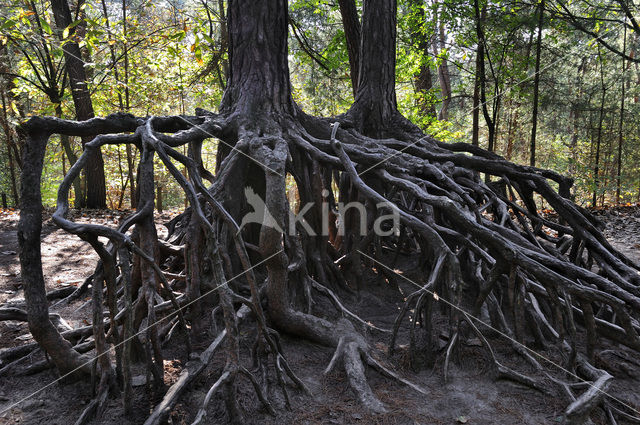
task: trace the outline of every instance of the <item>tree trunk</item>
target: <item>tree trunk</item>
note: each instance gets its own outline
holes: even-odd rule
[[[359,74],[359,62],[361,35],[361,26],[355,2],[355,0],[338,0],[345,36],[350,68],[350,75],[354,97],[357,93]]]
[[[126,42],[123,47],[124,71],[124,81],[120,82],[120,75],[116,61],[116,51],[115,44],[110,43],[109,47],[112,64],[112,71],[115,79],[118,84],[118,91],[117,95],[118,99],[119,110],[123,112],[129,112],[129,107],[128,69],[128,45]],[[134,156],[131,145],[127,143],[126,148],[127,172],[127,181],[129,182],[130,202],[131,208],[135,208],[136,204],[136,185],[134,173]],[[123,0],[121,8],[122,12],[123,30],[123,37],[126,41],[127,27],[127,17],[126,0]],[[108,16],[108,11],[106,1],[101,0],[106,27],[110,30],[110,24]],[[118,207],[120,208],[124,195],[125,189],[123,186]],[[124,98],[119,87],[122,82],[124,85]]]
[[[443,362],[445,379],[450,358],[472,330],[484,342],[499,375],[541,389],[542,382],[500,364],[505,353],[493,349],[471,318],[487,308],[494,327],[516,330],[517,339],[528,342],[544,322],[553,354],[562,357],[568,344],[578,360],[583,348],[574,337],[586,327],[587,351],[593,353],[595,336],[610,337],[603,329],[616,330],[612,339],[640,352],[640,341],[629,309],[640,309],[638,266],[613,249],[596,227],[595,218],[565,198],[572,181],[553,172],[509,163],[491,152],[462,143],[445,144],[418,132],[399,139],[393,80],[395,2],[366,0],[359,85],[354,108],[333,122],[302,113],[291,100],[287,58],[287,2],[283,0],[232,0],[229,5],[230,75],[220,114],[197,109],[197,116],[135,118],[126,114],[81,123],[34,117],[22,127],[29,136],[29,171],[24,177],[31,188],[39,183],[46,139],[50,134],[99,135],[60,186],[59,207],[51,219],[62,228],[93,242],[111,276],[101,276],[114,295],[117,289],[114,254],[100,248],[96,238],[105,235],[125,252],[120,256],[121,282],[125,292],[122,315],[131,324],[136,304],[136,335],[147,314],[146,337],[141,339],[149,366],[159,387],[163,386],[164,367],[158,320],[183,311],[173,297],[173,309],[155,317],[158,298],[174,296],[167,278],[179,269],[191,318],[191,331],[183,322],[187,344],[190,334],[207,339],[203,317],[218,307],[222,312],[226,330],[199,356],[192,356],[189,349],[174,351],[190,358],[179,378],[146,423],[155,425],[167,417],[188,383],[193,382],[223,338],[227,341],[225,370],[208,392],[196,423],[206,415],[206,404],[218,388],[223,389],[230,421],[242,422],[234,380],[239,372],[248,376],[266,409],[273,410],[262,383],[240,364],[240,349],[255,341],[251,355],[265,380],[272,369],[286,399],[289,379],[303,391],[306,387],[290,369],[280,347],[280,332],[337,348],[325,373],[341,362],[350,385],[365,408],[378,413],[387,411],[366,382],[364,363],[428,396],[427,392],[384,366],[378,359],[383,353],[375,348],[378,336],[363,334],[355,325],[385,331],[351,313],[340,301],[342,293],[359,285],[341,278],[349,260],[389,278],[402,275],[372,256],[388,255],[395,248],[421,279],[412,292],[388,285],[393,294],[376,291],[394,310],[398,301],[403,304],[395,322],[388,351],[391,356],[400,327],[410,328],[399,337],[409,337],[408,358],[424,350],[413,335],[428,343],[438,338],[446,325],[450,336]],[[125,224],[118,228],[66,220],[68,186],[100,143],[141,145],[139,212],[123,222],[136,225],[132,244]],[[367,219],[373,230],[346,254],[329,245],[328,236],[315,236],[301,229],[306,225],[290,215],[287,194],[288,172],[293,177],[302,205],[314,207],[307,218],[314,227],[337,183],[340,199],[360,201],[368,207],[382,204],[395,212],[404,231],[381,235],[381,228]],[[188,196],[190,207],[171,227],[169,240],[182,242],[183,247],[158,241],[153,219],[155,154]],[[203,141],[212,134],[227,145],[211,187],[204,186],[199,166]],[[103,313],[101,286],[94,286],[94,328],[97,353],[107,352],[101,320]],[[127,291],[132,288],[127,249],[133,251],[139,291],[134,305]],[[254,236],[237,218],[257,219],[257,241],[247,241],[245,235]],[[538,216],[535,201],[542,198],[559,216]],[[241,310],[252,310],[245,325],[256,331],[239,333],[236,319],[244,316]],[[581,401],[589,397],[589,391],[572,403],[565,416],[587,409]],[[254,189],[263,205],[246,190],[254,211],[240,202],[246,185]],[[185,261],[165,262],[158,251],[182,253]],[[329,296],[336,312],[313,300],[314,294]],[[36,276],[25,273],[28,283],[42,300],[44,286],[33,286]],[[569,324],[563,318],[562,304],[579,318]],[[477,173],[499,177],[501,181],[486,185]],[[372,136],[394,134],[378,141],[357,132],[362,127]],[[36,228],[21,220],[23,234]],[[606,311],[595,327],[594,311]],[[173,162],[189,168],[187,179]],[[33,210],[24,209],[23,221],[33,217]],[[134,327],[126,324],[124,335],[134,335]],[[611,376],[603,373],[600,388]],[[525,311],[527,298],[535,307]],[[563,236],[550,235],[545,226]],[[548,183],[557,182],[560,194]],[[33,271],[41,265],[30,261]],[[591,272],[596,262],[600,273]],[[412,327],[404,314],[411,314]],[[337,320],[323,318],[333,313]],[[110,303],[110,314],[118,307]],[[218,297],[207,296],[215,289]]]
[[[84,61],[75,35],[75,29],[72,28],[69,32],[70,41],[66,42],[63,47],[67,73],[69,77],[73,100],[76,112],[76,117],[80,122],[94,117],[94,112],[88,87]],[[84,204],[87,208],[106,208],[106,194],[105,185],[104,162],[100,151],[96,150],[89,158],[86,174],[86,198]],[[73,23],[71,12],[67,0],[52,0],[52,7],[57,28],[61,32]],[[83,146],[92,140],[92,136],[82,137]]]
[[[594,182],[592,198],[592,207],[595,207],[597,203],[597,197],[599,185],[600,163],[601,144],[605,102],[606,92],[606,88],[604,80],[604,76],[603,61],[598,44],[598,55],[600,59],[600,67],[601,87],[602,91],[601,96],[601,101],[599,111],[599,119],[596,140],[596,148],[594,166]]]
[[[157,182],[156,189],[156,208],[160,213],[163,212],[163,197],[162,184],[158,183]]]
[[[474,4],[476,33],[478,39],[477,62],[477,66],[478,80],[480,88],[480,99],[483,115],[484,116],[488,131],[488,139],[489,151],[492,151],[494,140],[495,126],[488,109],[486,93],[486,75],[485,64],[486,46],[483,24],[486,20],[486,3],[480,10],[479,0],[474,0]]]
[[[507,138],[506,159],[510,161],[512,157],[513,153],[513,147],[517,130],[517,123],[519,111],[517,106],[511,118],[508,131]]]
[[[60,135],[60,140],[66,156],[70,164],[72,165],[77,162],[78,158],[72,148],[70,141],[70,137],[66,135]],[[82,182],[80,176],[74,180],[73,184],[75,195],[75,207],[83,207],[85,197],[82,188]],[[62,118],[62,110],[60,102],[54,102],[55,108],[56,117]]]
[[[425,28],[426,23],[425,20],[424,2],[417,0],[413,0],[409,3],[411,8],[410,15],[410,26],[412,38],[415,46],[422,55],[421,62],[418,73],[414,75],[415,92],[420,94],[419,105],[421,113],[431,117],[436,117],[435,107],[430,100],[430,91],[433,85],[433,80],[430,67],[428,61],[430,55],[429,46],[429,42]]]
[[[536,138],[538,115],[538,106],[540,71],[541,42],[544,14],[545,0],[541,0],[539,7],[538,26],[536,50],[536,56],[534,80],[533,107],[532,118],[532,126],[530,144],[530,166],[536,166]]]
[[[479,117],[481,105],[480,104],[480,76],[479,71],[482,64],[481,58],[484,56],[484,45],[479,43],[478,43],[476,52],[474,81],[473,98],[472,123],[472,145],[477,146],[479,145]]]
[[[451,91],[450,74],[447,60],[445,59],[441,61],[438,67],[438,78],[441,91],[442,105],[438,115],[439,120],[448,120],[448,111],[451,99]],[[432,39],[432,44],[434,52],[434,56],[438,57],[440,53],[446,48],[446,41],[444,24],[438,13],[436,13],[435,23],[436,25],[436,32]]]
[[[625,26],[623,38],[622,75],[620,109],[620,115],[618,133],[618,146],[617,157],[616,180],[616,197],[615,199],[616,205],[620,205],[621,193],[621,182],[622,160],[622,151],[624,139],[623,131],[624,115],[625,109],[626,83],[625,79],[626,73],[626,63],[624,55],[626,55],[626,26]]]
[[[29,328],[34,338],[52,359],[63,375],[78,369],[78,372],[90,373],[91,367],[86,358],[75,351],[72,347],[60,334],[50,320],[44,279],[42,271],[41,250],[42,208],[42,200],[40,188],[43,162],[48,134],[34,132],[28,140],[25,152],[21,183],[21,213],[18,228],[18,238],[22,280],[25,284],[24,293],[27,306]]]
[[[354,104],[349,112],[358,126],[361,133],[375,138],[382,137],[392,120],[397,114],[397,104],[395,90],[395,76],[396,54],[395,48],[396,34],[396,0],[383,0],[379,1],[365,0],[363,7],[362,34],[358,89]]]
[[[229,83],[222,100],[222,111],[229,111],[233,109],[244,117],[257,117],[285,113],[293,114],[296,108],[291,97],[291,89],[289,80],[287,30],[288,21],[287,2],[283,0],[275,0],[277,7],[266,1],[237,0],[229,3],[228,14],[230,47],[229,53],[231,65]]]
[[[14,132],[9,123],[7,113],[7,102],[5,96],[4,85],[0,90],[0,94],[2,102],[2,125],[5,135],[10,175],[10,179],[13,201],[14,199],[14,205],[19,206],[19,201],[18,188],[16,178],[14,156],[12,152],[12,147],[15,143],[14,138]]]

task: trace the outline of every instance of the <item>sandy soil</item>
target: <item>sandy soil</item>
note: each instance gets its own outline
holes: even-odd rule
[[[402,349],[394,358],[395,366],[400,373],[427,389],[431,395],[425,397],[370,370],[366,373],[374,392],[388,407],[389,413],[375,416],[364,413],[346,383],[346,375],[338,368],[326,377],[322,373],[333,353],[330,349],[283,336],[284,350],[292,367],[314,393],[311,398],[290,388],[291,410],[285,408],[283,396],[272,375],[270,396],[278,412],[276,417],[269,416],[261,407],[248,382],[240,380],[239,395],[247,423],[344,424],[360,423],[401,424],[552,424],[557,422],[568,402],[554,387],[546,395],[509,382],[493,380],[486,351],[471,340],[464,344],[451,369],[449,382],[445,383],[442,376],[442,357],[438,359],[434,367],[417,372],[407,369]],[[31,376],[3,376],[0,380],[0,413],[18,401],[23,402],[0,415],[0,424],[28,423],[53,425],[73,423],[91,399],[90,383],[70,385],[57,382],[55,370],[51,369]],[[94,269],[96,256],[86,243],[58,229],[47,219],[44,224],[42,249],[45,279],[48,291],[69,285],[79,285]],[[0,214],[0,304],[21,306],[23,302],[15,231],[19,214],[5,211]],[[616,247],[640,263],[640,207],[598,213],[607,224],[606,235]],[[631,354],[632,361],[622,361],[619,355],[630,353],[603,340],[602,345],[611,349],[611,357],[600,360],[621,366],[609,393],[633,403],[640,410],[640,395],[637,391],[640,380],[640,368],[633,360],[638,354]],[[190,423],[210,386],[218,377],[225,362],[220,353],[173,411],[172,424]],[[359,300],[351,299],[348,306],[364,318],[389,329],[403,300],[398,296],[394,304],[383,302],[375,295],[367,295]],[[145,385],[136,387],[134,398],[135,412],[132,417],[124,418],[120,398],[112,398],[103,418],[95,423],[116,424],[142,423],[151,406]],[[0,349],[33,342],[24,322],[0,321]],[[53,309],[75,327],[84,325],[90,316],[85,298],[61,309]],[[489,339],[505,363],[524,371],[528,368],[498,336]],[[168,384],[179,375],[184,353],[169,348],[165,355]],[[220,396],[214,396],[208,408],[207,423],[226,423],[225,408]],[[74,217],[78,220],[116,224],[121,213],[112,212]],[[384,349],[389,340],[386,334],[372,333],[367,336],[375,346]],[[330,317],[338,314],[323,300],[317,297],[316,309]],[[378,297],[388,294],[380,277],[369,276],[379,284]],[[601,411],[593,416],[594,423],[607,423]],[[562,376],[551,365],[545,364],[554,376]],[[171,213],[158,217],[159,222],[168,221]],[[252,329],[248,326],[241,334],[251,336]],[[400,344],[406,343],[406,335],[401,335]],[[40,360],[43,354],[37,354],[32,361]],[[179,334],[173,345],[180,346]],[[245,365],[251,360],[244,358]]]

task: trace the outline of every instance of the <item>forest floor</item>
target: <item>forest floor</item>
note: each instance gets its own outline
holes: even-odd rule
[[[248,382],[241,378],[238,393],[247,423],[338,424],[457,424],[556,424],[569,402],[556,388],[549,388],[549,395],[513,383],[493,380],[487,353],[476,338],[465,339],[450,369],[448,383],[443,380],[442,355],[437,358],[434,365],[415,372],[410,368],[406,353],[408,334],[404,329],[399,337],[400,348],[392,358],[396,371],[430,392],[426,397],[371,370],[366,373],[374,392],[388,409],[388,413],[374,416],[364,412],[348,386],[344,372],[339,368],[325,377],[323,373],[333,353],[331,349],[283,336],[284,351],[293,369],[312,391],[312,398],[290,389],[291,409],[287,410],[280,390],[273,375],[269,395],[278,412],[276,417],[269,416],[258,402]],[[52,425],[74,423],[91,398],[90,383],[70,385],[56,382],[57,376],[53,368],[30,376],[3,376],[0,380],[0,412],[19,401],[23,402],[0,415],[0,424],[24,423]],[[43,225],[42,256],[47,291],[80,284],[93,272],[97,256],[87,244],[56,228],[49,218]],[[17,211],[0,211],[0,305],[11,305],[24,308],[16,232],[19,215]],[[640,411],[640,363],[636,354],[606,341],[599,342],[607,351],[595,362],[611,366],[615,379],[608,393],[624,399]],[[350,309],[377,326],[391,329],[403,297],[390,289],[384,278],[373,273],[367,278],[374,290],[346,300]],[[640,263],[640,205],[595,211],[606,226],[605,234],[615,247]],[[219,351],[207,369],[183,397],[173,413],[173,424],[191,423],[210,386],[218,377],[224,365],[223,356]],[[112,398],[102,419],[95,423],[114,424],[142,423],[151,408],[145,382],[144,369],[141,364],[134,372],[134,416],[124,417],[119,396]],[[0,322],[0,350],[33,342],[26,323],[13,321]],[[86,297],[69,305],[52,308],[52,312],[58,313],[73,327],[85,326],[92,315]],[[178,333],[165,352],[166,383],[170,385],[179,375],[185,354],[178,349],[182,335]],[[496,335],[489,335],[489,339],[499,357],[509,366],[534,375],[533,371],[513,351],[509,343]],[[76,214],[74,220],[115,225],[124,212],[105,211]],[[220,396],[214,396],[208,408],[207,423],[226,423],[225,407]],[[382,352],[387,351],[388,334],[373,332],[368,334],[369,341]],[[337,316],[330,304],[316,295],[316,308],[328,317]],[[242,325],[243,352],[250,352],[252,328]],[[604,414],[600,410],[591,416],[594,423],[606,423]],[[156,216],[157,223],[166,223],[174,213],[169,212]],[[542,363],[555,377],[563,375],[551,365]],[[411,289],[400,278],[397,282],[405,292]],[[443,347],[447,341],[446,331],[439,336]],[[41,360],[44,356],[39,352],[31,361]],[[251,364],[245,353],[244,364]]]

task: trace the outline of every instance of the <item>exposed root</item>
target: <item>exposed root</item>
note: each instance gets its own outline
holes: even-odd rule
[[[229,384],[232,379],[232,373],[228,371],[224,371],[217,381],[213,384],[207,393],[201,407],[198,412],[195,419],[192,423],[192,425],[197,425],[201,423],[206,417],[206,409],[212,396],[222,387]]]
[[[181,395],[187,390],[189,386],[206,368],[215,352],[221,345],[226,335],[226,330],[223,330],[211,344],[196,358],[188,361],[175,383],[169,388],[161,402],[156,406],[151,414],[145,421],[144,425],[153,425],[160,424],[168,418],[172,410],[178,402]],[[248,308],[243,311],[248,313]]]
[[[351,387],[364,407],[375,413],[384,413],[387,411],[383,404],[373,393],[366,379],[358,345],[354,342],[345,343],[343,359],[345,370]]]
[[[603,372],[601,376],[577,399],[566,408],[564,415],[567,424],[583,424],[592,410],[598,406],[605,395],[608,388],[613,377],[606,372]]]
[[[434,353],[435,318],[447,318],[452,331],[444,357],[443,374],[447,381],[452,357],[465,340],[466,322],[491,355],[497,379],[509,379],[544,392],[539,376],[557,383],[571,401],[565,413],[567,421],[578,421],[599,405],[612,377],[604,371],[586,377],[589,389],[572,401],[575,384],[565,382],[546,371],[526,346],[531,339],[562,357],[568,371],[586,370],[602,347],[600,337],[640,352],[640,267],[615,250],[603,237],[593,216],[567,199],[571,181],[553,172],[513,164],[473,146],[443,144],[403,128],[395,137],[372,139],[359,133],[349,115],[340,119],[345,129],[308,116],[283,113],[254,120],[231,110],[219,115],[199,110],[196,117],[138,117],[118,116],[81,122],[34,118],[24,126],[37,157],[52,134],[97,135],[60,185],[54,223],[90,242],[101,258],[92,277],[93,334],[99,361],[100,382],[111,382],[116,375],[124,391],[124,410],[131,411],[131,366],[143,353],[158,392],[163,392],[163,347],[179,327],[185,339],[185,358],[193,347],[207,345],[207,332],[221,315],[225,328],[199,357],[190,361],[146,422],[161,423],[225,340],[226,368],[208,393],[196,421],[203,421],[213,394],[222,389],[231,420],[238,421],[243,417],[235,399],[236,375],[246,375],[267,411],[275,412],[269,398],[268,366],[272,368],[286,404],[290,401],[288,379],[297,390],[309,392],[285,359],[278,331],[337,348],[324,373],[342,363],[355,396],[372,412],[386,411],[365,379],[365,364],[423,394],[425,390],[398,375],[371,354],[368,341],[356,327],[390,334],[389,353],[403,337],[402,327],[407,325],[411,356],[420,350],[420,337]],[[66,218],[70,184],[86,165],[89,152],[107,144],[134,144],[142,153],[140,168],[140,201],[137,211],[117,228],[72,222]],[[364,271],[373,266],[407,296],[390,332],[347,308],[341,294],[368,290]],[[159,242],[153,221],[153,159],[155,154],[183,190],[191,207],[170,225],[169,239]],[[63,372],[78,366],[82,359],[50,321],[45,293],[34,284],[27,315],[35,336]],[[481,315],[510,340],[514,351],[534,367],[536,378],[504,366],[473,320]],[[250,311],[254,331],[251,354],[255,368],[250,372],[241,363],[238,320]],[[203,168],[199,153],[205,138],[219,137],[227,148],[221,149],[215,177]],[[268,221],[237,225],[252,209],[240,192],[247,186],[260,197],[270,216]],[[408,292],[394,271],[398,261],[420,257],[414,273],[424,277]],[[305,221],[292,216],[286,190],[287,172],[293,177]],[[326,297],[343,318],[333,323],[317,311],[316,292]],[[336,206],[358,201],[369,216],[361,221]],[[32,346],[0,353],[2,361],[13,361],[34,351]],[[541,216],[535,201],[541,199],[555,211],[557,218]],[[381,219],[390,214],[399,218],[397,228]],[[0,310],[0,317],[17,317],[22,311]],[[105,392],[97,391],[95,412],[99,412]],[[624,416],[610,405],[606,413],[613,419]],[[24,267],[31,267],[38,259],[23,255]],[[349,223],[349,231],[338,235],[339,221]],[[23,212],[29,220],[37,218],[36,209]],[[27,273],[25,278],[39,283],[40,275]],[[177,151],[180,146],[190,146],[188,156]],[[26,241],[36,247],[37,238],[30,234]],[[110,344],[116,348],[114,359],[109,358]],[[107,321],[102,318],[105,305],[110,313]],[[584,333],[585,351],[577,339]],[[186,167],[187,177],[175,164]],[[329,210],[332,222],[323,221]],[[494,177],[483,181],[479,173]],[[205,187],[203,176],[213,182]]]

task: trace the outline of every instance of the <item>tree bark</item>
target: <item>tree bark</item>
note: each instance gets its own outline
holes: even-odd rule
[[[18,228],[18,238],[22,280],[25,284],[24,293],[27,306],[29,329],[37,342],[46,351],[63,375],[73,371],[89,373],[91,368],[86,358],[75,351],[68,341],[64,339],[50,320],[41,260],[42,198],[40,188],[43,163],[48,134],[33,132],[27,140],[21,182],[21,213]]]
[[[536,56],[534,80],[533,108],[532,117],[532,126],[530,144],[530,166],[535,166],[536,162],[536,138],[538,115],[539,82],[541,47],[542,27],[543,29],[544,14],[545,0],[541,0],[539,7],[538,26],[536,50]]]
[[[234,0],[228,6],[230,71],[229,84],[222,100],[222,110],[226,112],[233,109],[244,117],[263,117],[271,114],[294,113],[296,108],[291,96],[291,89],[289,77],[287,32],[288,18],[287,2],[283,0],[272,0],[278,5],[273,5],[271,1]]]
[[[483,26],[483,22],[486,21],[486,3],[480,10],[479,0],[474,0],[474,6],[476,25],[476,34],[478,39],[477,62],[478,81],[480,90],[480,98],[483,115],[484,116],[488,131],[488,150],[492,151],[493,147],[495,128],[495,124],[489,112],[487,103],[486,90],[486,78],[485,61],[486,49],[485,36]]]
[[[345,36],[350,68],[350,75],[354,97],[357,93],[359,74],[361,31],[361,26],[355,2],[355,0],[338,0]]]
[[[0,95],[2,102],[2,116],[1,118],[3,130],[4,130],[6,143],[9,166],[12,195],[14,201],[14,205],[19,205],[18,184],[17,186],[15,167],[14,155],[12,152],[12,147],[15,143],[14,137],[15,133],[9,123],[7,113],[7,101],[5,97],[5,87],[0,88]]]
[[[430,67],[427,59],[430,55],[429,46],[429,41],[425,29],[426,19],[424,9],[424,2],[417,0],[413,0],[409,3],[411,8],[410,15],[410,24],[412,39],[416,47],[422,56],[421,63],[418,73],[414,75],[415,92],[420,94],[419,105],[421,113],[431,117],[436,117],[435,107],[429,100],[429,93],[433,86],[433,80]]]
[[[441,61],[438,67],[438,78],[441,91],[442,105],[438,114],[438,119],[446,121],[448,118],[448,111],[451,99],[451,88],[449,67],[446,59]],[[440,16],[436,13],[436,32],[432,39],[432,45],[434,52],[434,54],[437,58],[446,47],[445,41],[446,41],[444,25]]]
[[[60,141],[70,165],[72,165],[77,162],[78,158],[72,148],[70,141],[70,137],[66,135],[60,135]],[[80,207],[84,205],[84,198],[85,200],[84,192],[82,188],[82,182],[80,176],[74,180],[73,184],[75,195],[75,206]],[[62,118],[62,110],[60,102],[54,102],[55,108],[56,117]]]
[[[606,88],[604,80],[604,76],[603,61],[599,46],[598,44],[598,52],[600,60],[601,93],[601,99],[599,111],[599,118],[596,141],[596,148],[594,166],[594,184],[592,198],[592,207],[595,207],[597,203],[597,196],[599,184],[600,164],[601,144],[605,102],[606,92]]]
[[[484,45],[479,43],[478,43],[476,52],[474,81],[473,98],[472,125],[472,145],[477,146],[479,145],[479,117],[481,105],[480,104],[480,77],[479,70],[482,65],[481,57],[484,57]]]
[[[63,48],[67,73],[69,78],[77,120],[83,121],[94,117],[94,112],[89,90],[87,84],[85,65],[79,45],[75,37],[75,29],[69,31],[69,41],[64,44]],[[103,158],[100,151],[96,150],[89,158],[86,174],[86,198],[84,204],[87,208],[106,208],[106,196],[104,166]],[[67,0],[52,0],[52,7],[56,24],[60,33],[73,22],[72,16]],[[82,137],[83,146],[92,140],[92,136]]]
[[[626,87],[625,83],[626,71],[626,63],[625,59],[626,51],[626,26],[625,26],[623,38],[622,74],[620,109],[620,116],[618,132],[618,148],[617,157],[616,180],[616,197],[615,199],[616,205],[620,204],[621,194],[621,182],[622,160],[622,151],[624,139],[623,129],[625,106]]]
[[[365,0],[363,5],[362,36],[360,51],[360,61],[358,89],[354,105],[349,112],[356,122],[360,132],[371,137],[381,137],[393,118],[397,116],[397,103],[395,89],[395,77],[396,53],[395,49],[396,35],[396,10],[397,6],[395,0],[383,0],[379,1]]]

